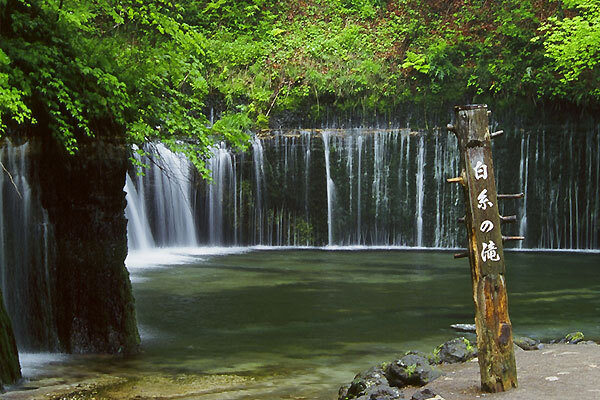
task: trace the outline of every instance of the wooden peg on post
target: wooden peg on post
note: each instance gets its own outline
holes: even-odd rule
[[[468,234],[469,248],[468,255],[470,260],[477,336],[478,354],[482,389],[491,392],[505,391],[517,386],[517,377],[511,325],[508,313],[507,293],[504,274],[505,270],[503,247],[503,237],[500,229],[501,219],[498,210],[498,197],[495,182],[491,150],[491,137],[488,127],[489,114],[486,105],[455,106],[455,123],[452,130],[458,138],[460,153],[462,185],[464,192],[466,210],[465,221]]]

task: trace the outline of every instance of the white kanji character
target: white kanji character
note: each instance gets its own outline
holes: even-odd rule
[[[483,246],[481,254],[482,259],[485,263],[486,260],[494,261],[498,261],[500,260],[500,256],[497,252],[497,247],[494,242],[490,239],[489,243],[482,243]]]
[[[486,233],[491,231],[494,229],[494,225],[491,221],[487,220],[485,220],[481,223],[480,227],[480,231]]]
[[[488,176],[487,169],[487,165],[483,163],[480,161],[478,161],[475,167],[475,176],[477,180],[482,179],[486,180]]]
[[[486,210],[488,206],[492,208],[493,204],[488,198],[487,195],[487,189],[483,189],[481,193],[477,196],[478,201],[478,205],[477,206],[479,209]]]

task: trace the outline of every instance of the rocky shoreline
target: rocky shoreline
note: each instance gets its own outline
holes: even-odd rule
[[[436,347],[430,354],[414,351],[409,351],[399,358],[390,362],[383,362],[357,374],[351,383],[343,385],[339,390],[338,400],[444,400],[443,394],[425,386],[446,374],[441,367],[446,365],[465,363],[471,360],[476,361],[477,353],[476,344],[464,337],[459,337],[448,341]],[[547,345],[562,344],[572,345],[579,344],[597,344],[592,341],[586,341],[583,332],[572,332],[561,338],[544,343],[538,340],[526,337],[514,337],[514,344],[522,351],[543,350]],[[470,332],[470,326],[461,324],[460,331],[465,332]]]

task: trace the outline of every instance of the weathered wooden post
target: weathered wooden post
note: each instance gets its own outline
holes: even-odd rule
[[[469,248],[467,252],[455,255],[456,258],[469,257],[470,261],[477,337],[478,355],[482,389],[491,392],[501,392],[517,386],[517,377],[511,325],[508,312],[503,245],[503,240],[522,239],[518,237],[503,237],[500,228],[501,221],[510,222],[515,219],[511,217],[500,217],[498,209],[498,197],[494,177],[490,139],[501,134],[501,132],[490,134],[488,127],[488,116],[487,105],[467,105],[455,107],[455,126],[449,125],[448,129],[458,136],[460,153],[461,175],[448,181],[462,184],[464,191],[466,213],[464,220],[467,229]]]

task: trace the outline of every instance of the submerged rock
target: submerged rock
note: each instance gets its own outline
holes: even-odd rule
[[[542,348],[544,346],[539,342],[541,341],[537,340],[527,337],[515,337],[514,340],[514,344],[521,348],[521,349],[529,351],[530,350],[538,350]]]
[[[451,340],[437,347],[434,353],[437,362],[444,363],[458,363],[467,361],[477,356],[477,349],[467,338],[462,337]]]
[[[410,385],[422,386],[443,375],[441,371],[435,367],[433,367],[425,357],[414,354],[409,354],[402,357],[402,358],[391,363],[386,370],[386,376],[389,382],[390,386],[398,387],[402,387]]]

